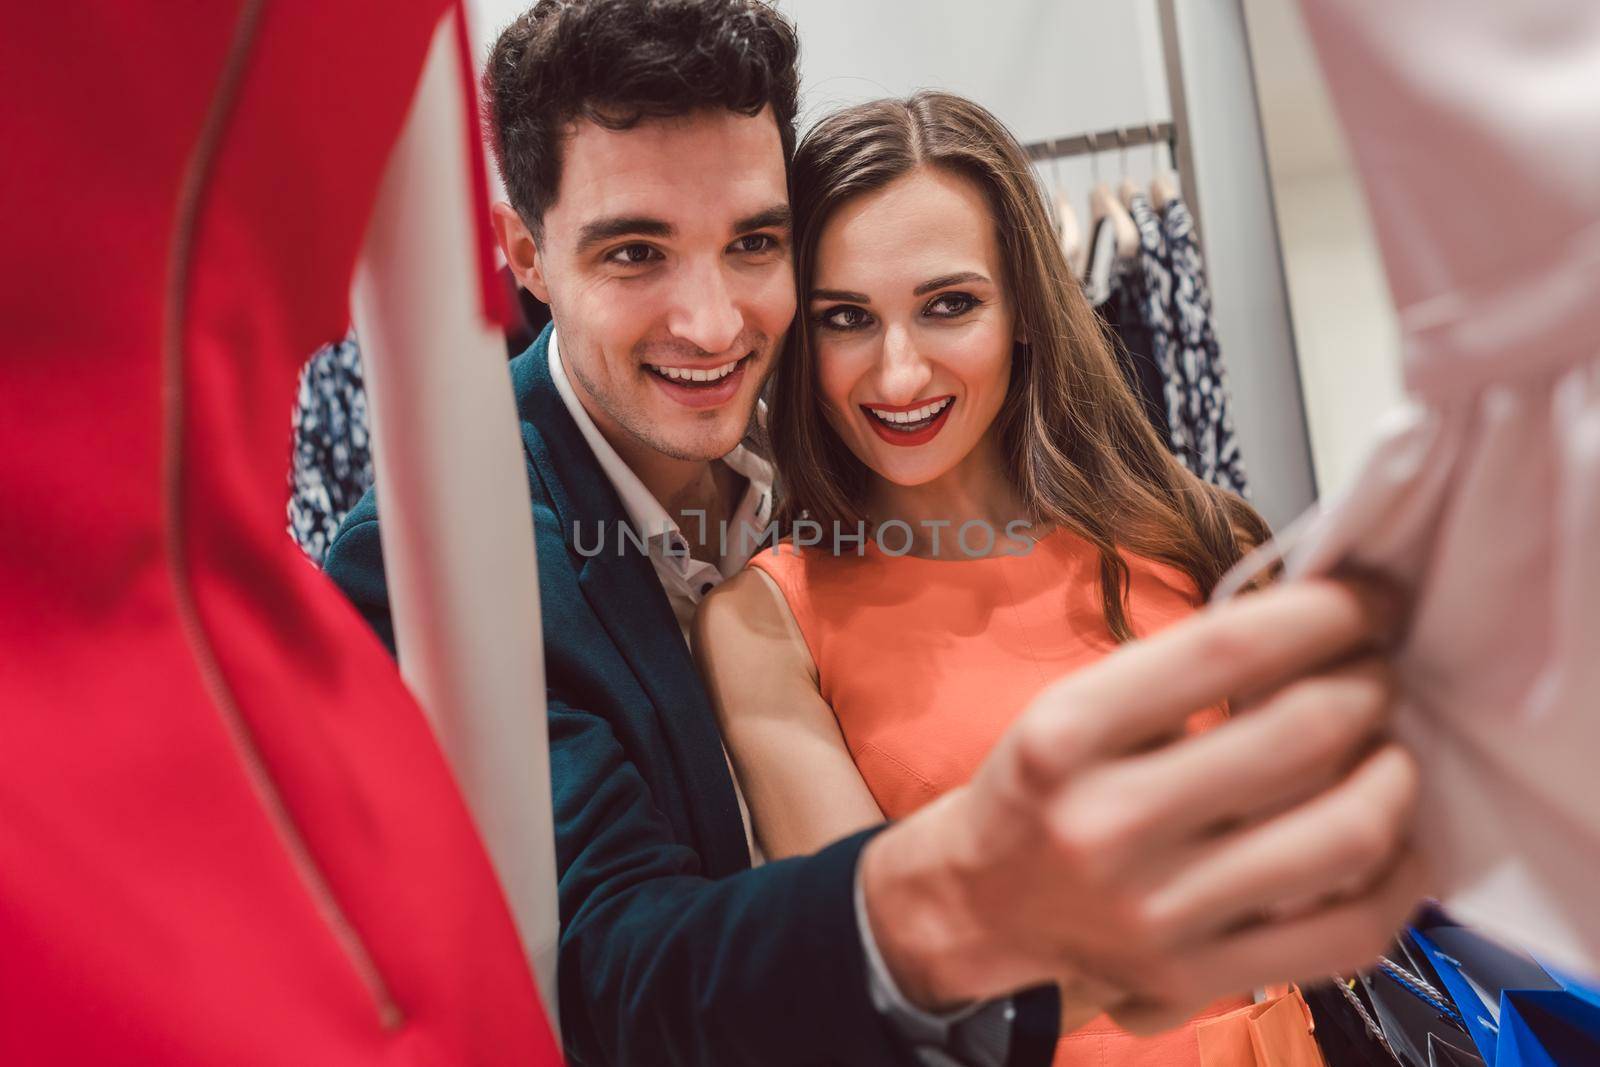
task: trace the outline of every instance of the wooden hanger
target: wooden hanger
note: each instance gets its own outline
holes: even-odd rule
[[[1109,185],[1103,182],[1096,186],[1091,195],[1091,217],[1096,222],[1103,218],[1108,220],[1115,234],[1115,251],[1118,259],[1129,259],[1138,253],[1139,239],[1137,227],[1128,211],[1113,193]]]
[[[1050,172],[1051,177],[1050,186],[1053,199],[1058,242],[1064,257],[1074,274],[1081,277],[1088,255],[1083,228],[1078,214],[1060,176],[1060,159],[1052,157]]]
[[[1055,201],[1060,245],[1065,259],[1075,274],[1081,275],[1088,254],[1083,228],[1069,195],[1064,191],[1058,191]]]
[[[1100,220],[1105,219],[1112,228],[1115,238],[1114,248],[1117,260],[1129,259],[1137,254],[1139,247],[1139,237],[1137,228],[1127,210],[1113,193],[1109,184],[1098,177],[1098,146],[1092,133],[1089,137],[1089,151],[1096,178],[1090,199],[1091,231],[1095,230]]]
[[[1143,192],[1133,180],[1129,173],[1127,165],[1127,145],[1125,132],[1119,129],[1116,134],[1120,152],[1119,156],[1120,164],[1121,179],[1118,190],[1118,197],[1122,205],[1131,213],[1134,199]]]
[[[1155,137],[1156,127],[1151,125],[1154,171],[1150,189],[1150,199],[1155,209],[1159,212],[1163,211],[1181,195],[1179,184],[1171,166],[1171,145],[1167,143],[1168,166],[1161,166],[1161,153]]]

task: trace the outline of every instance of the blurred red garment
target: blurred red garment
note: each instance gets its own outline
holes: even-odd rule
[[[1,284],[0,435],[6,519],[0,521],[0,1061],[9,1064],[553,1064],[560,1060],[498,882],[427,722],[376,639],[284,532],[295,372],[308,353],[346,330],[349,281],[372,199],[447,2],[222,1],[174,9],[153,5],[27,4],[11,12],[0,46],[5,92]]]

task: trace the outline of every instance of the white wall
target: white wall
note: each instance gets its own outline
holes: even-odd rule
[[[477,76],[481,78],[488,55],[501,32],[533,4],[533,0],[466,0],[469,45]],[[487,174],[491,201],[505,199],[504,186],[492,157],[486,150]],[[497,263],[505,264],[504,257],[497,246],[495,254]],[[482,102],[480,90],[479,100],[480,106]]]
[[[1390,300],[1360,188],[1347,173],[1300,175],[1277,183],[1280,222],[1307,415],[1318,479],[1325,494],[1338,493],[1356,473],[1379,415],[1399,401],[1402,392],[1398,320]]]
[[[802,127],[840,106],[884,96],[904,96],[920,88],[944,89],[971,97],[999,115],[1024,142],[1110,127],[1167,121],[1170,117],[1159,30],[1151,0],[1093,3],[1077,0],[909,0],[778,0],[778,6],[796,22],[801,39]],[[1088,160],[1071,160],[1045,172],[1073,191],[1085,211],[1091,176]],[[1136,149],[1128,152],[1128,170],[1141,180],[1150,174],[1150,150]],[[1119,176],[1121,159],[1115,152],[1099,161],[1106,177]]]
[[[1278,529],[1310,507],[1316,492],[1277,228],[1262,141],[1249,46],[1239,0],[1175,0],[1173,32],[1179,44],[1200,226],[1213,294],[1215,328],[1229,371],[1238,440],[1258,510]]]
[[[1318,480],[1325,495],[1339,491],[1355,473],[1377,416],[1401,397],[1399,331],[1366,205],[1296,4],[1275,0],[1244,0],[1278,216],[1308,424]]]

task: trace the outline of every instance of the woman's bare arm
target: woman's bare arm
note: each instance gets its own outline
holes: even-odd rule
[[[812,853],[835,840],[884,820],[881,812],[857,770],[830,706],[821,698],[812,657],[780,590],[765,573],[751,567],[723,584],[700,605],[693,629],[693,650],[718,716],[724,738],[751,813],[757,839],[768,860]]]

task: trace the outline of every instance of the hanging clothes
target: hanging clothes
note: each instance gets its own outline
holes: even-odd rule
[[[293,423],[294,435],[290,499],[288,503],[289,531],[309,558],[320,567],[338,526],[374,481],[374,474],[366,393],[362,372],[360,351],[352,334],[339,342],[324,346],[314,353],[301,372]]]
[[[1190,214],[1181,199],[1175,199],[1158,215],[1143,192],[1130,198],[1129,209],[1140,237],[1137,255],[1117,266],[1097,310],[1118,341],[1117,352],[1124,375],[1171,452],[1193,473],[1207,482],[1249,498],[1249,489],[1232,422],[1226,374],[1212,324],[1210,293]]]
[[[1304,0],[1307,22],[1365,187],[1403,333],[1406,402],[1387,416],[1352,488],[1299,528],[1299,538],[1245,563],[1218,591],[1224,595],[1275,555],[1287,553],[1290,576],[1315,576],[1353,565],[1390,574],[1413,594],[1411,623],[1397,664],[1402,700],[1395,724],[1423,767],[1417,840],[1429,856],[1443,900],[1459,918],[1582,974],[1600,975],[1600,787],[1593,770],[1600,737],[1600,299],[1600,96],[1592,90],[1600,53],[1600,12],[1587,0],[1413,0]]]
[[[1154,337],[1137,311],[1137,301],[1131,288],[1118,287],[1096,310],[1110,334],[1119,369],[1131,391],[1135,394],[1145,415],[1164,443],[1168,441],[1170,432],[1165,403],[1164,377],[1153,355]]]
[[[1170,333],[1152,328],[1152,322],[1166,323],[1164,302],[1159,291],[1151,292],[1152,284],[1165,279],[1164,271],[1151,277],[1135,263],[1110,277],[1096,311],[1112,335],[1114,353],[1126,382],[1138,398],[1142,409],[1162,440],[1171,447],[1171,427],[1168,416],[1166,384]],[[1096,232],[1106,228],[1107,224],[1103,219]],[[1146,238],[1141,231],[1141,248]]]
[[[1169,423],[1182,429],[1182,454],[1189,469],[1204,480],[1248,499],[1250,494],[1234,428],[1226,373],[1214,330],[1209,286],[1190,212],[1182,198],[1174,198],[1160,214],[1159,226],[1166,254],[1164,264],[1170,276],[1168,315],[1172,332],[1170,356],[1177,372],[1169,377],[1168,405]],[[1135,219],[1143,233],[1155,219],[1148,201],[1142,194],[1134,198]],[[1141,259],[1146,255],[1141,238]]]

